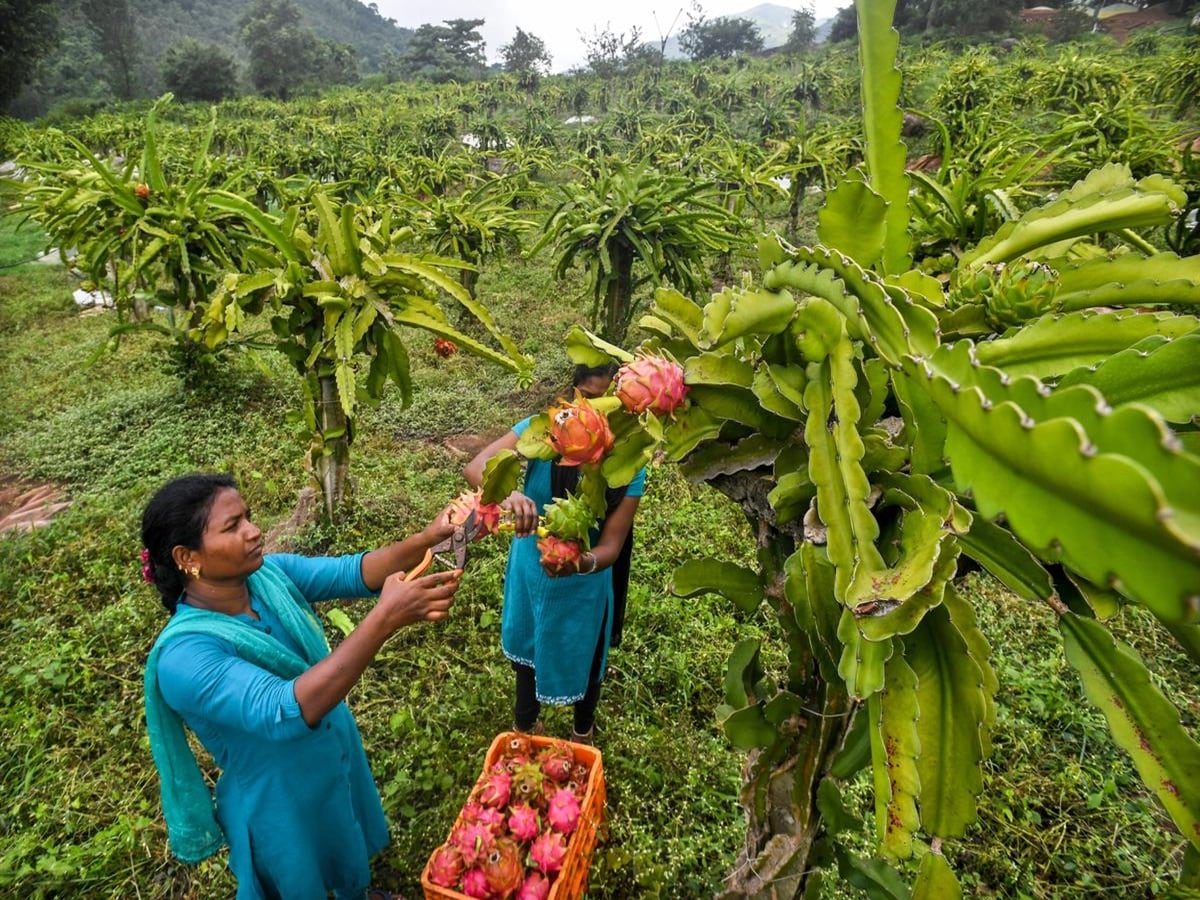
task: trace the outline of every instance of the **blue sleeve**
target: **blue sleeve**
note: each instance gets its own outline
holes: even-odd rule
[[[528,428],[533,416],[530,416],[515,424],[511,430],[519,436]]]
[[[168,705],[188,721],[198,721],[224,730],[255,735],[280,742],[298,739],[312,732],[304,719],[294,691],[294,679],[284,679],[238,656],[227,642],[206,635],[190,634],[178,637],[163,647],[158,660],[158,680],[160,689]]]
[[[336,557],[310,557],[294,554],[272,554],[269,558],[295,585],[306,599],[311,603],[340,598],[358,598],[376,596],[363,582],[361,568],[363,553]]]
[[[644,487],[646,476],[646,470],[643,466],[635,475],[628,485],[625,496],[630,497],[641,497],[644,493]]]

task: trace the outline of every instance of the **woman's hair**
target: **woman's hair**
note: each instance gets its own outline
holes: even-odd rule
[[[215,496],[220,490],[238,488],[233,476],[222,474],[191,474],[174,479],[159,489],[146,506],[142,516],[142,542],[149,555],[150,574],[166,609],[173,615],[185,583],[181,572],[177,568],[171,552],[176,545],[199,550]]]
[[[577,387],[590,378],[598,376],[605,376],[611,380],[619,370],[619,366],[613,362],[596,366],[576,365],[573,371],[572,382],[572,387]]]

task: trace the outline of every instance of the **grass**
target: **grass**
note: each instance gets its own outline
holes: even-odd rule
[[[287,518],[304,479],[289,417],[300,397],[293,373],[273,358],[236,360],[224,382],[204,395],[188,394],[162,370],[154,339],[136,336],[89,368],[86,361],[106,338],[109,317],[78,315],[63,271],[31,266],[0,278],[0,473],[64,485],[74,505],[43,531],[0,539],[0,667],[5,679],[0,702],[0,895],[189,898],[231,895],[234,886],[221,857],[190,868],[169,858],[141,713],[141,667],[164,613],[139,576],[138,514],[150,491],[172,474],[196,468],[230,470],[238,476],[259,520],[267,526]],[[764,615],[746,615],[715,597],[681,600],[666,589],[674,566],[690,555],[709,554],[747,561],[752,537],[739,511],[709,488],[689,484],[670,466],[652,471],[638,521],[629,620],[601,702],[599,729],[609,791],[608,831],[593,864],[590,896],[693,898],[715,893],[740,848],[744,825],[737,802],[743,756],[730,748],[715,723],[727,653],[740,638],[774,634]],[[1037,898],[1162,895],[1177,873],[1181,841],[1108,734],[1064,662],[1049,610],[1028,605],[977,574],[962,585],[991,643],[1000,680],[999,721],[977,826],[946,848],[970,896]],[[393,828],[393,842],[376,863],[379,881],[414,896],[423,860],[444,837],[495,733],[511,723],[511,673],[498,648],[504,546],[482,543],[447,623],[404,630],[392,639],[350,697]],[[513,261],[484,273],[479,292],[538,364],[534,386],[522,391],[504,373],[461,355],[440,362],[422,340],[410,343],[418,392],[407,410],[393,393],[362,415],[354,448],[355,508],[337,528],[308,528],[297,539],[308,552],[342,552],[379,544],[420,526],[462,486],[463,457],[445,442],[455,434],[501,429],[539,407],[567,377],[560,335],[587,311],[580,284],[551,282],[542,263]],[[1200,675],[1150,618],[1129,609],[1113,628],[1146,658],[1194,732],[1200,705]],[[560,735],[570,727],[568,710],[551,710],[547,724]],[[362,604],[344,604],[352,621],[364,614]],[[829,896],[855,896],[843,886]]]

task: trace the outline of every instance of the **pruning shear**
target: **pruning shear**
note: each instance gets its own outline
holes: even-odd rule
[[[479,532],[481,525],[475,512],[471,511],[461,525],[457,525],[450,536],[427,549],[421,561],[405,574],[403,581],[410,581],[425,573],[435,559],[445,568],[461,570],[465,568],[469,546]]]

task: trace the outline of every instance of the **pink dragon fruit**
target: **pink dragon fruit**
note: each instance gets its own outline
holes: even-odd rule
[[[462,892],[470,897],[486,900],[491,896],[490,888],[485,873],[479,868],[471,868],[463,875]]]
[[[522,885],[524,874],[522,855],[514,841],[503,839],[498,841],[480,868],[484,874],[492,897],[501,900],[510,899]]]
[[[563,539],[552,534],[548,534],[537,541],[537,547],[539,551],[541,563],[545,565],[562,565],[569,564],[578,567],[582,554],[581,544],[577,541]]]
[[[540,827],[537,811],[529,805],[522,803],[514,804],[507,820],[507,825],[510,833],[519,841],[523,843],[533,840],[540,831]]]
[[[495,836],[489,827],[479,823],[464,823],[454,830],[449,839],[460,851],[464,864],[468,867],[474,866],[487,855],[495,844]]]
[[[528,874],[517,895],[516,900],[546,900],[549,894],[551,883],[547,877],[538,871],[533,871]]]
[[[551,408],[550,413],[551,424],[548,436],[549,445],[561,456],[560,464],[568,466],[597,463],[612,449],[614,438],[605,415],[594,407],[584,398],[578,395],[576,401]]]
[[[552,830],[547,830],[537,837],[530,847],[529,856],[538,869],[548,875],[554,874],[560,870],[566,851],[566,845],[564,836]]]
[[[574,754],[570,747],[561,742],[556,742],[542,750],[538,757],[541,768],[544,774],[558,784],[562,784],[569,780],[574,766]]]
[[[567,835],[575,831],[579,821],[581,809],[578,797],[572,791],[561,789],[554,792],[553,796],[549,800],[546,816],[548,822],[554,831]]]
[[[475,513],[479,528],[474,537],[476,541],[495,533],[500,523],[501,509],[498,503],[481,503],[482,490],[464,492],[449,504],[449,522],[456,525],[464,523],[472,511]]]
[[[506,769],[511,773],[515,772],[519,768],[527,764],[530,760],[529,754],[519,753],[515,753],[503,758],[503,763]]]
[[[445,887],[451,887],[457,884],[464,868],[463,860],[459,849],[451,844],[445,844],[436,851],[432,857],[429,868],[429,879],[435,884]]]
[[[684,382],[684,370],[676,361],[660,356],[644,355],[620,368],[615,379],[615,394],[630,413],[639,414],[647,410],[658,416],[672,416],[684,403],[689,389]]]
[[[480,824],[486,827],[494,834],[499,834],[503,826],[505,816],[501,810],[485,806],[474,800],[470,800],[462,809],[461,816],[464,823],[473,824]]]
[[[507,771],[502,768],[498,771],[490,772],[481,782],[476,798],[482,805],[496,809],[500,809],[508,805],[510,800],[512,777]]]

